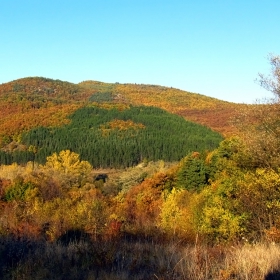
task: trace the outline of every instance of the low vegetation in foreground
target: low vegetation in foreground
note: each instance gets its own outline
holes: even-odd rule
[[[217,246],[183,245],[179,243],[171,242],[165,243],[152,241],[136,240],[132,241],[124,237],[120,240],[108,240],[103,242],[87,241],[73,241],[68,244],[60,243],[54,243],[25,240],[2,239],[0,245],[1,255],[6,257],[0,260],[1,279],[18,279],[22,280],[37,279],[67,279],[71,280],[82,279],[117,279],[124,280],[133,279],[137,280],[160,279],[164,280],[177,279],[197,279],[201,280],[210,279],[216,280],[237,279],[250,279],[263,280],[280,279],[279,266],[280,250],[279,245],[272,244],[268,245],[261,244],[228,246]]]
[[[210,152],[189,154],[178,163],[154,162],[143,162],[136,166],[120,170],[110,169],[93,169],[89,162],[81,160],[78,154],[65,150],[47,157],[45,164],[30,162],[25,165],[12,164],[0,166],[0,194],[1,208],[0,231],[1,279],[177,279],[277,279],[279,267],[279,244],[280,237],[279,214],[280,209],[279,201],[280,175],[276,169],[270,168],[252,166],[252,160],[246,161],[250,152],[239,138],[223,140],[218,148]]]

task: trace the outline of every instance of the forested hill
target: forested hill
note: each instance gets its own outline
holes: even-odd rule
[[[117,166],[121,164],[130,166],[144,159],[155,160],[162,158],[169,161],[178,160],[189,152],[195,150],[199,151],[216,148],[222,136],[212,130],[223,133],[230,132],[229,120],[235,109],[241,106],[198,94],[191,93],[172,88],[150,85],[145,85],[110,83],[87,81],[78,84],[38,77],[20,79],[0,85],[0,127],[1,161],[6,164],[13,161],[24,162],[29,160],[44,161],[52,152],[64,149],[71,149],[96,166]],[[107,153],[112,150],[116,151],[115,157],[118,161],[112,159],[113,155],[106,157],[98,152]],[[92,151],[96,152],[94,157],[88,158]],[[192,121],[205,126],[196,125],[186,120]]]
[[[86,81],[76,84],[62,81],[39,77],[32,77],[20,79],[0,85],[0,118],[3,120],[0,124],[0,139],[4,135],[12,135],[26,129],[29,129],[39,124],[46,125],[57,125],[67,122],[67,116],[92,98],[92,100],[105,100],[109,98],[117,102],[139,105],[155,106],[180,115],[187,119],[207,126],[225,135],[232,133],[232,127],[230,123],[231,118],[234,114],[235,110],[243,106],[242,104],[237,104],[226,102],[213,98],[172,88],[150,85],[107,83],[92,81]]]
[[[138,107],[132,106],[127,106],[107,103],[105,106],[95,105],[83,107],[75,111],[70,117],[71,121],[69,124],[54,128],[49,128],[40,126],[22,134],[20,143],[23,148],[12,151],[0,151],[0,162],[3,164],[9,164],[13,162],[22,163],[33,161],[44,163],[47,157],[53,153],[69,149],[81,155],[82,158],[88,161],[95,167],[113,167],[118,168],[132,166],[136,165],[144,160],[153,161],[162,159],[166,161],[178,161],[187,154],[193,151],[197,151],[202,152],[206,150],[212,150],[217,147],[222,138],[219,134],[203,126],[189,122],[178,116],[167,112],[159,108],[142,106]]]
[[[136,105],[140,105],[155,106],[184,117],[184,118],[209,127],[225,135],[230,135],[234,132],[231,123],[232,119],[238,110],[247,105],[227,102],[200,94],[183,91],[178,89],[154,85],[134,84],[105,83],[93,81],[84,81],[78,85],[80,85],[93,90],[100,94],[104,99],[104,96],[112,96],[117,100],[121,102],[125,102]]]

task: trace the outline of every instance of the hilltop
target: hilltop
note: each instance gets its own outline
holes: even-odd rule
[[[220,133],[230,132],[229,119],[236,105],[198,94],[182,91],[178,89],[152,85],[105,83],[94,81],[85,81],[77,84],[40,77],[31,77],[16,80],[0,85],[0,140],[1,146],[0,159],[2,163],[7,164],[14,162],[23,163],[30,161],[44,162],[51,153],[69,149],[78,152],[85,160],[89,160],[94,166],[107,167],[133,166],[144,159],[155,160],[177,161],[193,150],[201,151],[214,149],[222,139]],[[115,151],[109,157],[108,151]]]
[[[198,109],[198,98],[202,107],[210,107],[211,99],[203,96],[187,93],[177,90],[156,86],[108,84],[90,81],[77,84],[44,78],[35,77],[16,80],[0,86],[0,97],[1,101],[0,116],[3,121],[0,125],[1,135],[1,144],[0,161],[6,165],[13,162],[24,163],[28,161],[44,162],[48,156],[55,152],[68,149],[78,152],[85,160],[89,160],[94,166],[107,167],[122,167],[135,165],[144,159],[155,160],[177,161],[193,150],[199,151],[215,149],[223,137],[208,127],[188,121],[176,112],[188,108]]]
[[[93,81],[84,81],[78,84],[74,84],[68,82],[40,77],[30,77],[16,80],[6,83],[0,85],[0,117],[2,121],[0,124],[0,139],[11,137],[24,131],[40,125],[47,126],[56,126],[65,124],[69,121],[68,116],[79,108],[90,102],[99,101],[108,101],[112,102],[136,105],[142,105],[159,107],[167,111],[181,116],[188,120],[204,125],[224,135],[232,133],[232,129],[230,121],[235,111],[239,109],[242,105],[223,101],[202,95],[188,92],[177,89],[153,85],[108,83]]]
[[[91,89],[99,93],[111,93],[114,97],[117,100],[137,105],[155,106],[166,110],[169,112],[177,114],[187,119],[206,126],[225,135],[231,134],[233,130],[230,122],[236,111],[237,110],[244,105],[224,101],[199,94],[185,91],[178,89],[154,85],[134,84],[121,84],[117,83],[113,84],[104,83],[93,81],[84,81],[78,85]]]

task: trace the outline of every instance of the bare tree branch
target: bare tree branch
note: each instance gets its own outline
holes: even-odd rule
[[[259,78],[257,81],[258,82],[260,86],[273,93],[278,97],[276,98],[280,98],[280,56],[271,54],[269,54],[268,57],[269,62],[271,66],[271,74],[268,76],[263,75],[265,74],[260,73],[258,74]]]

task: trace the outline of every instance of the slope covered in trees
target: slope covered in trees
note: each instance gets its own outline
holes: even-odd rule
[[[2,146],[9,143],[13,140],[17,140],[17,138],[22,132],[38,126],[58,126],[68,122],[67,117],[79,107],[81,102],[84,102],[90,95],[86,90],[76,85],[58,80],[53,80],[45,78],[36,77],[21,79],[0,85],[0,145]]]
[[[0,85],[0,143],[1,147],[17,139],[22,132],[41,125],[46,127],[63,125],[69,122],[68,116],[76,110],[91,102],[112,102],[137,105],[155,106],[177,114],[183,116],[184,118],[209,127],[225,135],[232,132],[231,119],[237,109],[244,105],[226,102],[205,96],[175,89],[151,85],[123,84],[115,83],[105,83],[93,81],[87,81],[77,84],[40,77],[32,77],[20,79]]]
[[[245,106],[242,104],[236,104],[205,96],[200,94],[183,91],[175,88],[169,88],[155,85],[133,84],[121,84],[117,83],[113,84],[108,84],[92,81],[86,81],[79,84],[89,89],[96,90],[100,93],[111,94],[116,101],[137,105],[143,105],[159,107],[168,111],[182,116],[187,119],[207,126],[225,135],[229,135],[234,132],[234,128],[231,123],[231,119],[236,115],[238,110]]]
[[[141,106],[137,107],[119,104],[110,104],[106,103],[101,105],[93,105],[81,108],[77,110],[71,115],[69,124],[55,128],[39,127],[31,130],[22,134],[20,143],[27,148],[23,151],[5,152],[0,152],[0,161],[5,164],[14,162],[25,163],[31,160],[42,163],[45,161],[46,157],[50,155],[54,152],[69,149],[78,153],[83,159],[88,160],[94,167],[114,167],[118,168],[136,165],[145,159],[149,161],[153,160],[178,161],[188,153],[192,151],[198,151],[211,150],[215,148],[223,138],[220,135],[206,127],[187,121],[183,118],[158,108]]]

